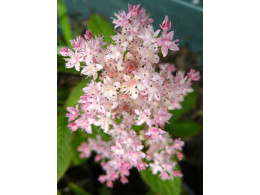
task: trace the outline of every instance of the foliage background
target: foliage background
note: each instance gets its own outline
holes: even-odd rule
[[[136,170],[132,170],[129,180],[129,184],[125,185],[117,182],[113,189],[108,189],[97,181],[97,177],[102,171],[100,167],[93,162],[93,157],[87,160],[79,158],[79,154],[76,149],[81,142],[86,140],[89,135],[83,132],[78,132],[70,133],[67,127],[68,122],[65,116],[67,106],[74,106],[82,93],[81,90],[89,80],[82,78],[79,73],[72,69],[65,69],[65,62],[59,54],[57,55],[58,87],[57,108],[58,112],[57,133],[57,171],[58,193],[63,194],[73,194],[77,195],[92,194],[122,194],[122,190],[126,194],[184,194],[202,194],[202,88],[202,79],[194,85],[195,91],[187,96],[182,104],[183,109],[174,111],[169,125],[166,126],[166,130],[173,136],[182,137],[186,143],[184,150],[185,159],[180,163],[180,167],[184,175],[183,182],[179,180],[163,182],[157,176],[153,176],[149,171],[143,171],[140,176]],[[58,50],[63,46],[70,46],[69,40],[79,35],[83,34],[86,29],[90,29],[96,34],[105,34],[104,40],[108,42],[110,39],[109,35],[114,34],[111,20],[106,15],[112,16],[113,12],[122,7],[125,8],[126,1],[107,1],[99,7],[97,1],[83,1],[88,3],[88,7],[80,3],[81,1],[70,1],[58,0],[58,27],[57,31],[58,37]],[[195,23],[184,21],[179,17],[184,17],[188,18],[195,10],[198,15],[199,11],[182,6],[182,9],[190,10],[187,15],[187,11],[181,14],[177,14],[173,11],[177,9],[179,5],[172,6],[172,12],[163,12],[169,9],[169,1],[163,1],[159,5],[166,8],[159,9],[155,12],[156,5],[151,3],[147,5],[147,1],[143,1],[144,6],[152,13],[152,18],[156,20],[155,26],[162,21],[166,13],[174,23],[173,28],[176,33],[176,37],[180,38],[181,48],[179,52],[170,52],[168,56],[161,61],[174,63],[178,69],[188,70],[192,67],[202,72],[202,42],[199,37],[203,35],[195,30],[191,38],[184,37],[188,34],[190,29],[197,29]],[[105,135],[93,128],[93,135],[100,134],[106,139]],[[80,7],[80,11],[84,8],[85,12],[80,12],[72,6]],[[186,34],[182,34],[182,28],[187,28]],[[176,22],[181,20],[183,24]],[[102,12],[102,15],[95,13]]]

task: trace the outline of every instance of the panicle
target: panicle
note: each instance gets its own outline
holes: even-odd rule
[[[131,168],[135,167],[140,171],[149,167],[154,174],[158,174],[164,180],[183,176],[176,168],[176,159],[183,159],[182,148],[184,144],[180,139],[173,140],[163,128],[172,115],[168,110],[180,109],[184,96],[193,91],[191,86],[193,81],[197,81],[200,77],[199,73],[192,69],[187,75],[182,71],[175,72],[177,68],[172,64],[159,64],[160,51],[165,58],[169,49],[174,51],[178,50],[178,40],[173,40],[174,32],[170,31],[171,23],[167,15],[160,26],[163,31],[158,30],[154,31],[152,24],[153,20],[146,14],[146,10],[138,5],[129,5],[128,13],[124,10],[114,14],[113,22],[116,30],[116,35],[112,36],[113,43],[104,43],[102,36],[94,36],[90,30],[85,31],[84,38],[80,36],[71,41],[72,49],[65,47],[60,50],[60,54],[65,57],[67,69],[73,67],[83,75],[93,78],[91,82],[83,89],[84,93],[80,98],[76,107],[68,107],[68,116],[70,131],[83,130],[91,135],[93,124],[101,131],[111,136],[109,140],[105,141],[99,136],[94,139],[90,138],[78,147],[81,158],[88,158],[93,150],[96,154],[95,160],[99,161],[106,174],[100,176],[98,180],[109,187],[113,187],[113,182],[118,179],[124,184],[128,182],[127,177]],[[141,126],[143,130],[133,130],[134,125]],[[172,158],[175,154],[176,158]]]

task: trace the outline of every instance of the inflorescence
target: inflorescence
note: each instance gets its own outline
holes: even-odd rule
[[[140,5],[130,5],[128,14],[123,10],[115,14],[114,22],[117,35],[112,36],[113,43],[104,43],[102,35],[93,37],[91,30],[87,30],[83,37],[80,36],[70,42],[74,51],[66,47],[60,50],[61,55],[70,58],[65,58],[67,68],[75,67],[75,69],[88,77],[92,77],[92,81],[83,89],[84,93],[80,98],[76,107],[68,107],[67,116],[70,122],[68,126],[72,132],[81,129],[91,134],[93,125],[99,127],[102,131],[110,136],[109,141],[103,141],[99,135],[94,139],[89,139],[78,147],[81,158],[89,157],[92,151],[96,152],[95,161],[100,161],[102,167],[106,173],[97,179],[102,183],[106,182],[108,187],[113,187],[113,182],[118,179],[123,183],[127,183],[130,168],[135,167],[140,171],[149,167],[153,174],[158,174],[164,180],[182,176],[181,172],[176,169],[177,160],[183,159],[182,149],[184,142],[179,139],[173,139],[163,128],[172,115],[168,110],[180,109],[184,96],[193,91],[191,86],[193,81],[199,80],[201,74],[192,69],[187,75],[182,71],[177,72],[174,64],[158,64],[160,51],[164,57],[168,54],[168,50],[178,51],[178,40],[173,40],[174,31],[170,31],[171,25],[167,15],[160,26],[162,30],[155,31],[152,25],[153,21],[146,13],[145,7],[140,9]],[[133,129],[134,124],[144,128],[138,131]]]

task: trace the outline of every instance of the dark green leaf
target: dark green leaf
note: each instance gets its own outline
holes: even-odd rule
[[[159,194],[154,192],[151,190],[150,190],[144,195],[159,195]]]
[[[66,100],[69,94],[69,92],[68,88],[62,87],[63,88],[59,87],[57,91],[57,99],[60,100]]]
[[[103,140],[108,141],[111,139],[110,135],[107,134],[103,132],[103,130],[98,127],[97,127],[94,125],[92,125],[92,133],[96,138],[96,135],[100,135]]]
[[[67,127],[68,121],[67,123],[67,118],[65,118],[65,112],[61,113],[60,114],[57,121],[57,180],[59,180],[63,175],[68,168],[70,163],[71,156],[70,143],[70,131]]]
[[[173,114],[172,118],[168,121],[171,123],[179,118],[188,111],[194,107],[197,101],[197,91],[195,88],[194,91],[195,92],[189,93],[188,94],[184,99],[184,101],[180,104],[182,105],[182,109],[176,109],[172,111],[168,111]]]
[[[65,45],[65,44],[61,38],[59,37],[57,37],[57,45],[60,46]]]
[[[62,195],[60,191],[58,189],[57,191],[57,195]]]
[[[141,175],[142,179],[146,182],[151,189],[153,191],[161,195],[178,195],[180,194],[181,186],[181,178],[177,177],[174,178],[174,180],[168,180],[164,181],[157,175],[153,175],[152,172],[146,169],[146,170],[141,171]]]
[[[111,193],[111,192],[105,184],[103,184],[100,190],[99,195],[110,195]]]
[[[178,120],[170,124],[167,124],[166,122],[165,129],[165,130],[174,136],[180,137],[184,137],[193,136],[200,132],[200,130],[203,128],[199,124],[189,120],[180,119],[182,120]]]
[[[73,36],[70,24],[68,15],[67,14],[66,7],[64,3],[64,0],[58,0],[57,3],[57,12],[60,24],[61,24],[62,32],[66,43],[69,47],[71,45],[70,42],[71,39],[73,39]]]
[[[111,137],[107,134],[106,134],[101,130],[96,127],[97,126],[92,125],[92,134],[90,134],[84,131],[82,131],[79,129],[71,134],[71,139],[72,157],[71,164],[72,166],[76,166],[86,161],[86,158],[81,159],[79,156],[80,154],[77,150],[77,149],[81,144],[82,142],[86,142],[88,138],[90,138],[95,139],[97,135],[100,135],[103,140],[108,141],[110,138]]]
[[[92,195],[81,188],[79,187],[75,184],[70,182],[69,185],[69,186],[75,195]]]
[[[115,35],[114,29],[112,25],[101,16],[99,15],[93,14],[92,13],[88,22],[87,27],[87,28],[91,30],[93,34],[98,35],[104,35],[104,42],[107,42],[112,41],[111,35]]]
[[[87,133],[86,132],[82,132],[79,130],[77,131],[72,133],[71,136],[71,141],[72,153],[72,157],[71,164],[72,166],[76,166],[86,161],[86,158],[81,158],[79,157],[80,153],[77,150],[77,149],[81,144],[82,142],[86,142],[88,137],[89,137]]]
[[[80,154],[77,150],[77,149],[81,144],[82,142],[86,142],[88,138],[90,138],[95,139],[98,134],[105,140],[109,140],[110,136],[104,133],[103,132],[103,131],[98,129],[96,126],[92,125],[92,134],[90,134],[84,131],[82,131],[79,129],[71,134],[71,139],[72,157],[71,164],[72,166],[76,166],[86,161],[86,158],[81,159],[79,156]]]

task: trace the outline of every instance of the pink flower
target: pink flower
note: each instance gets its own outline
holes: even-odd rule
[[[176,68],[174,64],[167,63],[165,64],[159,64],[159,66],[162,72],[166,72],[171,74],[172,72],[176,71]]]
[[[150,109],[146,108],[148,109],[146,109],[143,111],[137,110],[136,108],[135,112],[138,116],[138,120],[136,121],[136,125],[143,125],[141,124],[145,123],[150,127],[152,124],[152,119],[151,121],[150,116],[151,114]]]
[[[111,180],[107,180],[106,185],[108,186],[106,187],[112,188],[113,186],[113,182]]]
[[[163,142],[164,139],[162,135],[166,133],[166,132],[161,130],[160,128],[153,127],[151,128],[145,133],[146,137],[147,135],[149,139],[152,139],[152,141],[157,142],[160,140],[162,140]]]
[[[69,118],[69,122],[76,119],[79,115],[78,105],[77,104],[75,108],[73,107],[69,107],[66,109],[70,112],[66,114],[66,118],[67,116]]]
[[[146,45],[150,43],[154,43],[156,42],[156,38],[158,35],[160,31],[161,30],[157,30],[155,33],[154,31],[152,27],[152,26],[144,29],[143,29],[138,37],[140,37],[143,41],[144,39],[144,44]]]
[[[138,48],[138,51],[141,56],[140,64],[142,65],[146,64],[157,63],[159,62],[159,56],[156,54],[155,53],[153,50],[154,48],[153,49],[147,48],[140,48],[142,47]]]
[[[98,179],[98,181],[101,181],[99,182],[104,183],[106,180],[106,175],[100,175]]]
[[[120,181],[124,184],[128,183],[128,179],[125,177],[121,177]]]
[[[160,24],[160,26],[163,30],[164,31],[169,31],[171,28],[171,20],[170,22],[167,15],[166,15],[164,20],[161,26]]]
[[[154,119],[153,120],[154,124],[158,124],[160,127],[164,127],[166,122],[169,123],[168,120],[171,118],[172,114],[167,112],[169,111],[165,108],[161,107],[158,112],[158,113],[154,115]]]
[[[66,127],[70,128],[70,129],[72,132],[77,130],[78,128],[78,127],[75,122],[73,122],[67,125],[69,126]]]
[[[128,5],[129,12],[131,17],[135,17],[145,13],[145,8],[142,8],[140,11],[140,4],[136,5],[133,5],[133,6],[129,4]]]
[[[82,42],[83,42],[83,38],[80,36],[75,39],[77,40],[70,40],[72,47],[75,49],[80,47]]]
[[[105,107],[101,104],[102,100],[101,102],[101,98],[102,97],[98,96],[95,98],[87,98],[89,104],[88,105],[88,109],[93,110],[96,112],[103,113],[103,114],[106,113]]]
[[[88,76],[93,76],[94,81],[95,80],[97,79],[98,71],[100,71],[103,67],[102,65],[98,64],[91,64],[91,62],[88,66],[84,67],[81,73]]]
[[[148,166],[145,162],[141,162],[139,163],[138,163],[137,167],[138,171],[140,171],[146,169],[147,165]]]
[[[72,56],[73,54],[73,53],[69,48],[65,47],[64,47],[62,48],[61,48],[59,52],[61,55],[66,57],[67,56]]]
[[[172,41],[174,33],[174,31],[172,31],[168,33],[166,31],[162,32],[161,38],[160,36],[157,40],[158,45],[161,46],[162,46],[161,51],[163,55],[164,58],[168,53],[168,49],[175,51],[179,50],[177,43],[179,41],[178,39],[174,41]]]
[[[183,176],[181,172],[179,171],[174,171],[174,176],[178,177],[182,177]]]
[[[75,68],[78,72],[80,69],[80,64],[79,57],[73,54],[70,55],[71,58],[65,58],[66,62],[67,60],[66,67],[66,68],[70,68],[75,67]]]
[[[80,158],[89,157],[91,155],[91,151],[87,144],[88,143],[82,142],[80,146],[78,147],[78,151],[83,153],[80,154]]]
[[[164,181],[169,178],[169,176],[167,172],[162,171],[159,176],[163,179],[161,180],[165,180]]]
[[[183,145],[184,147],[184,142],[179,139],[181,138],[176,138],[173,145],[173,148],[180,150],[182,150]]]
[[[94,159],[96,162],[101,160],[102,158],[102,156],[100,155],[96,155]]]
[[[90,118],[88,119],[84,118],[80,118],[75,121],[75,122],[77,126],[83,129],[90,134],[92,133],[92,129],[91,125],[93,122],[94,121]]]
[[[87,30],[85,34],[84,33],[84,38],[87,40],[93,38],[93,34],[92,34],[91,30]]]
[[[200,78],[200,73],[198,70],[197,72],[193,69],[191,69],[189,73],[188,74],[188,75],[191,80],[198,81]]]
[[[178,152],[177,155],[178,160],[182,160],[183,158],[183,154],[180,152]]]
[[[126,15],[126,13],[124,10],[118,13],[119,14],[114,13],[114,15],[118,18],[116,19],[112,18],[113,20],[112,24],[113,23],[116,24],[114,28],[121,27],[119,26],[124,26],[129,23],[130,15],[130,13]]]
[[[122,86],[122,92],[125,94],[129,94],[132,99],[137,99],[141,90],[142,92],[145,88],[142,83],[137,80],[134,78],[132,78],[126,75],[124,75],[124,79],[125,83]]]

